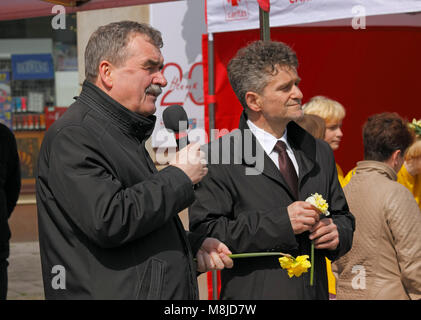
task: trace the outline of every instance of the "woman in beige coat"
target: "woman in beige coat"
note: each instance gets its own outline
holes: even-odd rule
[[[364,148],[364,161],[358,162],[355,174],[344,190],[350,209],[356,219],[356,227],[352,249],[344,256],[335,262],[335,268],[338,274],[337,289],[337,299],[421,299],[421,213],[414,198],[407,188],[396,182],[398,172],[404,161],[404,153],[414,139],[408,130],[406,124],[397,114],[384,113],[370,117],[364,126],[363,132]]]

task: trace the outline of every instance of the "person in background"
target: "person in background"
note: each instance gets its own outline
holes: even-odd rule
[[[346,114],[345,109],[340,103],[336,101],[323,96],[315,96],[309,100],[306,104],[303,105],[304,114],[312,114],[321,117],[325,122],[325,129],[324,140],[329,144],[333,151],[338,149],[343,136],[342,127],[342,122]],[[331,268],[331,262],[328,258],[326,262],[328,277],[330,298],[334,299],[336,292],[335,276],[333,274]],[[336,166],[339,182],[343,188],[347,182],[345,179],[343,171],[337,162]]]
[[[400,169],[404,161],[404,154],[413,141],[413,135],[409,130],[405,121],[395,113],[384,113],[370,116],[363,127],[364,161],[358,162],[354,176],[344,188],[346,198],[357,222],[353,245],[350,251],[334,263],[338,275],[337,284],[337,299],[385,299],[421,299],[421,239],[419,235],[421,228],[421,213],[416,202],[409,190],[397,182],[397,173]]]
[[[163,45],[161,33],[148,25],[131,21],[120,21],[100,27],[90,36],[85,52],[85,80],[79,97],[46,133],[39,156],[36,188],[38,212],[40,249],[45,296],[49,299],[198,299],[197,272],[232,267],[229,249],[219,240],[185,231],[177,214],[189,206],[195,199],[194,186],[208,173],[207,164],[198,144],[191,144],[178,152],[167,167],[158,171],[144,146],[155,125],[156,99],[168,82],[162,72],[164,61],[160,49]]]
[[[7,298],[8,282],[8,276],[7,272],[9,252],[9,242],[11,234],[8,221],[16,205],[19,196],[21,185],[20,165],[16,142],[16,140],[12,132],[4,124],[0,123],[0,300],[4,300]]]
[[[345,109],[340,103],[336,101],[323,96],[315,96],[308,101],[303,107],[304,114],[313,114],[319,116],[325,120],[326,128],[324,138],[325,141],[329,144],[333,151],[338,149],[343,136],[342,127],[342,123],[344,118],[346,114]],[[336,162],[336,166],[338,173],[338,178],[340,182],[343,188],[343,181],[344,175],[342,170],[340,166]]]
[[[325,133],[326,128],[324,119],[316,115],[310,114],[304,114],[302,118],[300,119],[295,120],[295,122],[317,139],[324,139]]]
[[[301,102],[303,95],[298,85],[300,81],[297,71],[298,61],[295,52],[284,43],[273,41],[256,41],[240,49],[228,65],[228,76],[232,87],[244,109],[239,122],[239,128],[203,147],[208,153],[209,172],[197,188],[195,201],[189,209],[190,230],[219,239],[235,253],[264,252],[271,251],[288,253],[295,257],[299,255],[310,255],[312,239],[314,242],[314,284],[310,287],[310,271],[298,277],[289,278],[287,270],[281,269],[277,257],[261,257],[235,260],[235,268],[221,270],[221,299],[329,299],[325,257],[334,259],[346,253],[351,248],[354,225],[354,219],[348,208],[343,192],[339,184],[332,150],[326,142],[315,138],[294,122],[303,116]],[[330,217],[321,218],[318,210],[305,200],[313,193],[320,193],[329,204]],[[248,156],[256,154],[256,159]]]
[[[407,152],[405,155],[405,161],[401,169],[398,173],[398,177],[397,181],[409,189],[413,195],[418,204],[421,210],[421,121],[414,120],[409,126],[414,132],[416,136],[416,141],[409,147]]]

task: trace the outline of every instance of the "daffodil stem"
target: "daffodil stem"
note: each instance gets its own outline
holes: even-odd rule
[[[233,259],[238,258],[247,258],[254,257],[273,256],[285,256],[291,258],[295,260],[291,255],[280,252],[258,252],[254,253],[248,253],[232,254],[228,256]]]
[[[314,269],[314,240],[312,240],[311,243],[311,261],[310,278],[310,286],[313,286]]]

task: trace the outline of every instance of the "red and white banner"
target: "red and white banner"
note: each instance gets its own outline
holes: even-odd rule
[[[315,22],[351,18],[357,18],[368,16],[413,12],[421,11],[421,0],[320,0],[266,0],[270,5],[270,26],[279,26],[294,25]],[[258,0],[207,0],[207,21],[208,33],[254,29],[259,28],[259,4]]]
[[[155,114],[157,118],[155,129],[152,136],[152,147],[176,147],[174,135],[165,130],[162,118],[162,113],[168,106],[177,104],[183,106],[187,114],[189,122],[189,135],[190,141],[205,142],[204,121],[203,69],[201,46],[201,35],[207,31],[204,19],[204,2],[195,0],[183,0],[150,5],[150,19],[151,25],[161,31],[164,43],[162,50],[164,61],[163,73],[168,83],[156,102],[157,110]]]

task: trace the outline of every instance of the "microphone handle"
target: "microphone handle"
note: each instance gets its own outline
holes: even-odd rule
[[[176,134],[176,141],[178,149],[179,150],[183,149],[185,147],[189,144],[190,144],[187,133],[186,135],[178,135],[178,138]],[[193,189],[196,190],[199,186],[200,188],[200,182],[198,183],[193,185]]]

